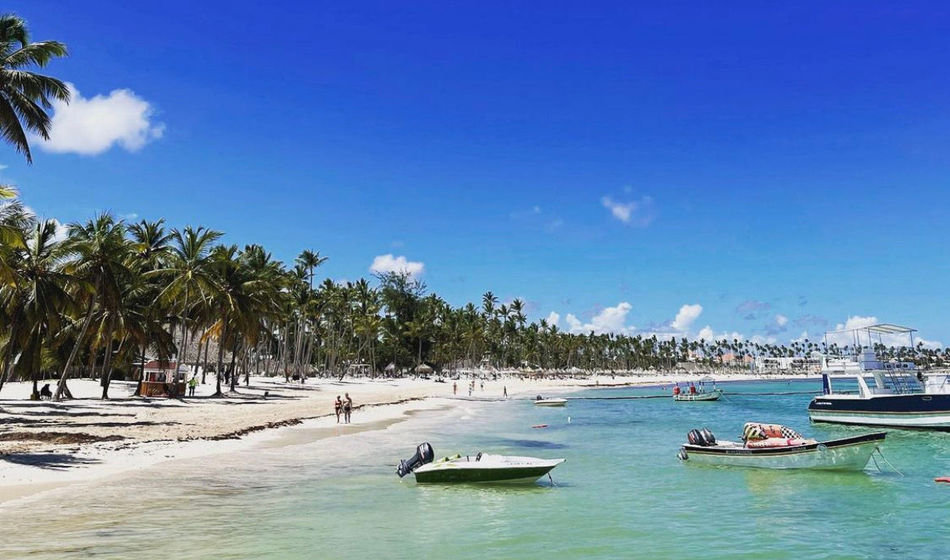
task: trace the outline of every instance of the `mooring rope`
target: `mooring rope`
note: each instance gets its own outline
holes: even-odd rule
[[[883,454],[880,447],[875,447],[875,450],[885,463],[895,472],[901,476],[905,475],[891,464],[889,462]],[[872,459],[873,457],[873,451],[872,453]],[[876,465],[876,460],[875,463]]]

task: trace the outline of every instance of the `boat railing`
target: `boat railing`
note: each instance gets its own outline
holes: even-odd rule
[[[892,370],[884,370],[883,378],[891,385],[894,393],[899,394],[906,394],[923,393],[924,388],[914,376],[909,375],[905,372],[900,372]]]

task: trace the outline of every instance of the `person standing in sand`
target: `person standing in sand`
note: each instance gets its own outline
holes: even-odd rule
[[[457,395],[457,383],[455,382],[453,382],[453,395]]]
[[[190,398],[194,396],[197,384],[198,384],[197,376],[196,374],[188,381],[189,394]]]
[[[338,395],[335,402],[335,411],[337,423],[340,423],[340,416],[343,409],[343,403],[340,396]]]
[[[345,393],[345,400],[343,404],[344,418],[346,424],[349,424],[351,419],[351,414],[353,402],[351,398],[348,393]]]

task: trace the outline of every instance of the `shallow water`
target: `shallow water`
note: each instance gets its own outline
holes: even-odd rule
[[[315,558],[343,557],[564,558],[946,558],[950,489],[933,483],[933,476],[950,475],[950,433],[890,431],[883,454],[903,475],[870,466],[864,473],[785,472],[680,464],[675,454],[689,428],[706,426],[723,439],[735,439],[744,421],[782,422],[820,439],[854,435],[871,429],[809,424],[805,410],[811,395],[748,395],[743,393],[819,391],[818,382],[724,384],[727,394],[721,402],[675,403],[670,398],[633,400],[572,400],[566,408],[538,408],[525,400],[469,404],[450,412],[424,412],[381,430],[283,447],[266,446],[247,452],[173,463],[132,476],[55,491],[40,500],[9,504],[0,511],[0,557],[5,558]],[[393,474],[395,463],[412,454],[420,441],[430,441],[438,455],[484,451],[569,459],[553,472],[554,481],[526,487],[486,486],[418,486]],[[659,395],[658,389],[603,389],[576,393],[576,397]],[[547,423],[547,429],[531,429],[531,425]]]

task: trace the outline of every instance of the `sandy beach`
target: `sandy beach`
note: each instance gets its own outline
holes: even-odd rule
[[[71,483],[149,468],[161,462],[241,450],[254,445],[281,445],[295,441],[295,428],[306,430],[308,438],[336,437],[384,427],[416,411],[455,407],[470,400],[501,401],[506,390],[509,398],[532,398],[538,394],[556,394],[596,387],[662,384],[698,379],[697,375],[644,373],[586,378],[522,378],[508,375],[494,381],[477,381],[470,397],[468,379],[442,382],[423,379],[310,379],[304,384],[272,378],[252,378],[250,386],[241,386],[239,393],[222,398],[209,398],[215,387],[211,384],[199,385],[195,397],[182,400],[133,398],[134,383],[114,382],[114,398],[104,402],[95,397],[100,389],[94,380],[72,380],[70,386],[77,399],[60,402],[26,400],[31,386],[26,383],[9,383],[0,402],[0,502],[26,496]],[[333,399],[348,392],[355,403],[351,424],[338,424],[333,409]],[[759,379],[763,377],[745,374],[716,375],[719,381]],[[453,394],[453,382],[458,384],[457,394]]]

